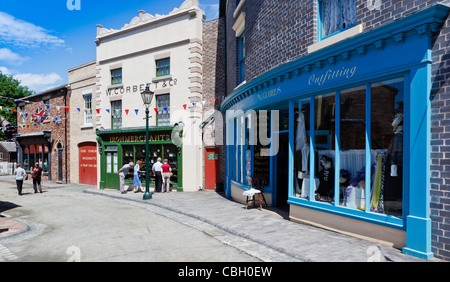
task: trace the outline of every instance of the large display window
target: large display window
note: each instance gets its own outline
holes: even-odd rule
[[[338,89],[334,92],[295,101],[292,114],[294,127],[293,182],[293,197],[311,201],[329,203],[335,206],[402,217],[403,213],[403,147],[404,77],[372,82],[349,88]],[[313,152],[314,158],[309,157]],[[313,133],[309,128],[314,128]]]
[[[150,182],[154,182],[155,178],[152,172],[152,168],[158,157],[162,159],[162,163],[166,158],[168,162],[172,169],[172,175],[170,179],[172,185],[178,185],[178,149],[175,145],[171,144],[153,144],[149,146],[149,160]],[[122,145],[122,163],[126,164],[130,162],[137,163],[137,161],[141,161],[140,170],[145,172],[146,168],[146,164],[145,145]],[[125,178],[127,183],[133,181],[134,168],[131,168]],[[142,174],[142,181],[145,181],[145,174]]]

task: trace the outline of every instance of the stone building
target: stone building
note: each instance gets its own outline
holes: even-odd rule
[[[98,185],[97,175],[98,171],[97,161],[98,157],[97,151],[96,118],[97,114],[95,100],[97,75],[96,60],[71,69],[68,72],[71,91],[70,103],[71,107],[70,115],[71,141],[71,152],[73,152],[70,160],[71,182],[92,185]]]
[[[205,162],[202,125],[210,111],[217,108],[214,97],[224,94],[219,85],[224,78],[204,71],[214,72],[219,53],[216,48],[220,45],[217,33],[219,21],[206,22],[204,13],[198,6],[198,1],[187,0],[167,15],[152,15],[143,11],[119,30],[108,29],[98,24],[96,41],[97,47],[97,81],[94,101],[96,113],[95,122],[99,152],[98,164],[100,171],[98,180],[100,188],[119,188],[119,179],[117,172],[123,165],[129,162],[145,161],[146,153],[150,155],[150,167],[160,157],[168,160],[172,168],[171,186],[178,191],[195,191],[204,189]],[[150,152],[145,152],[145,108],[140,95],[148,86],[155,94],[150,109]],[[131,184],[133,171],[131,169],[125,183]]]
[[[288,210],[291,220],[312,224],[394,246],[411,255],[427,258],[435,257],[449,259],[449,198],[448,151],[449,49],[448,44],[450,28],[449,1],[385,1],[345,0],[269,1],[238,0],[226,2],[226,25],[227,97],[221,106],[222,113],[233,112],[225,119],[228,145],[226,146],[225,191],[228,197],[245,202],[242,192],[249,188],[248,178],[261,177],[265,179],[264,193],[269,204]],[[268,148],[252,139],[251,131],[267,127],[272,138]],[[269,111],[269,118],[260,119],[264,111]],[[269,152],[262,158],[262,151]]]
[[[17,135],[15,136],[18,149],[18,162],[22,164],[23,168],[28,172],[34,168],[36,162],[43,168],[43,181],[47,181],[65,183],[70,183],[70,109],[70,89],[68,85],[63,85],[16,101],[17,105]]]

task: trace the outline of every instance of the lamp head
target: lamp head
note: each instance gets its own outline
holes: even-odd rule
[[[146,88],[141,94],[142,99],[145,106],[148,107],[151,105],[151,102],[153,98],[154,94],[154,92],[150,90],[149,85],[147,85]]]

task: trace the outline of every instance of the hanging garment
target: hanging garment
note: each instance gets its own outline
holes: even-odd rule
[[[296,143],[296,151],[302,150],[305,144],[306,135],[305,124],[305,120],[304,115],[301,111],[299,114],[299,116],[297,119],[297,126]]]
[[[378,208],[380,198],[382,177],[382,157],[379,153],[376,158],[376,165],[375,172],[372,178],[372,186],[371,193],[372,197],[371,198],[371,207],[370,205],[371,210],[377,210]]]

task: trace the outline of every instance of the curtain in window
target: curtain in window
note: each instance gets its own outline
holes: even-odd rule
[[[322,28],[323,28],[322,32],[322,36],[325,37],[339,31],[340,27],[340,0],[324,0],[322,3]]]
[[[330,35],[341,30],[347,29],[356,23],[356,0],[322,0],[322,38]]]
[[[356,24],[356,0],[345,0],[341,1],[342,10],[341,27],[343,29],[349,28],[350,27],[355,24]]]

